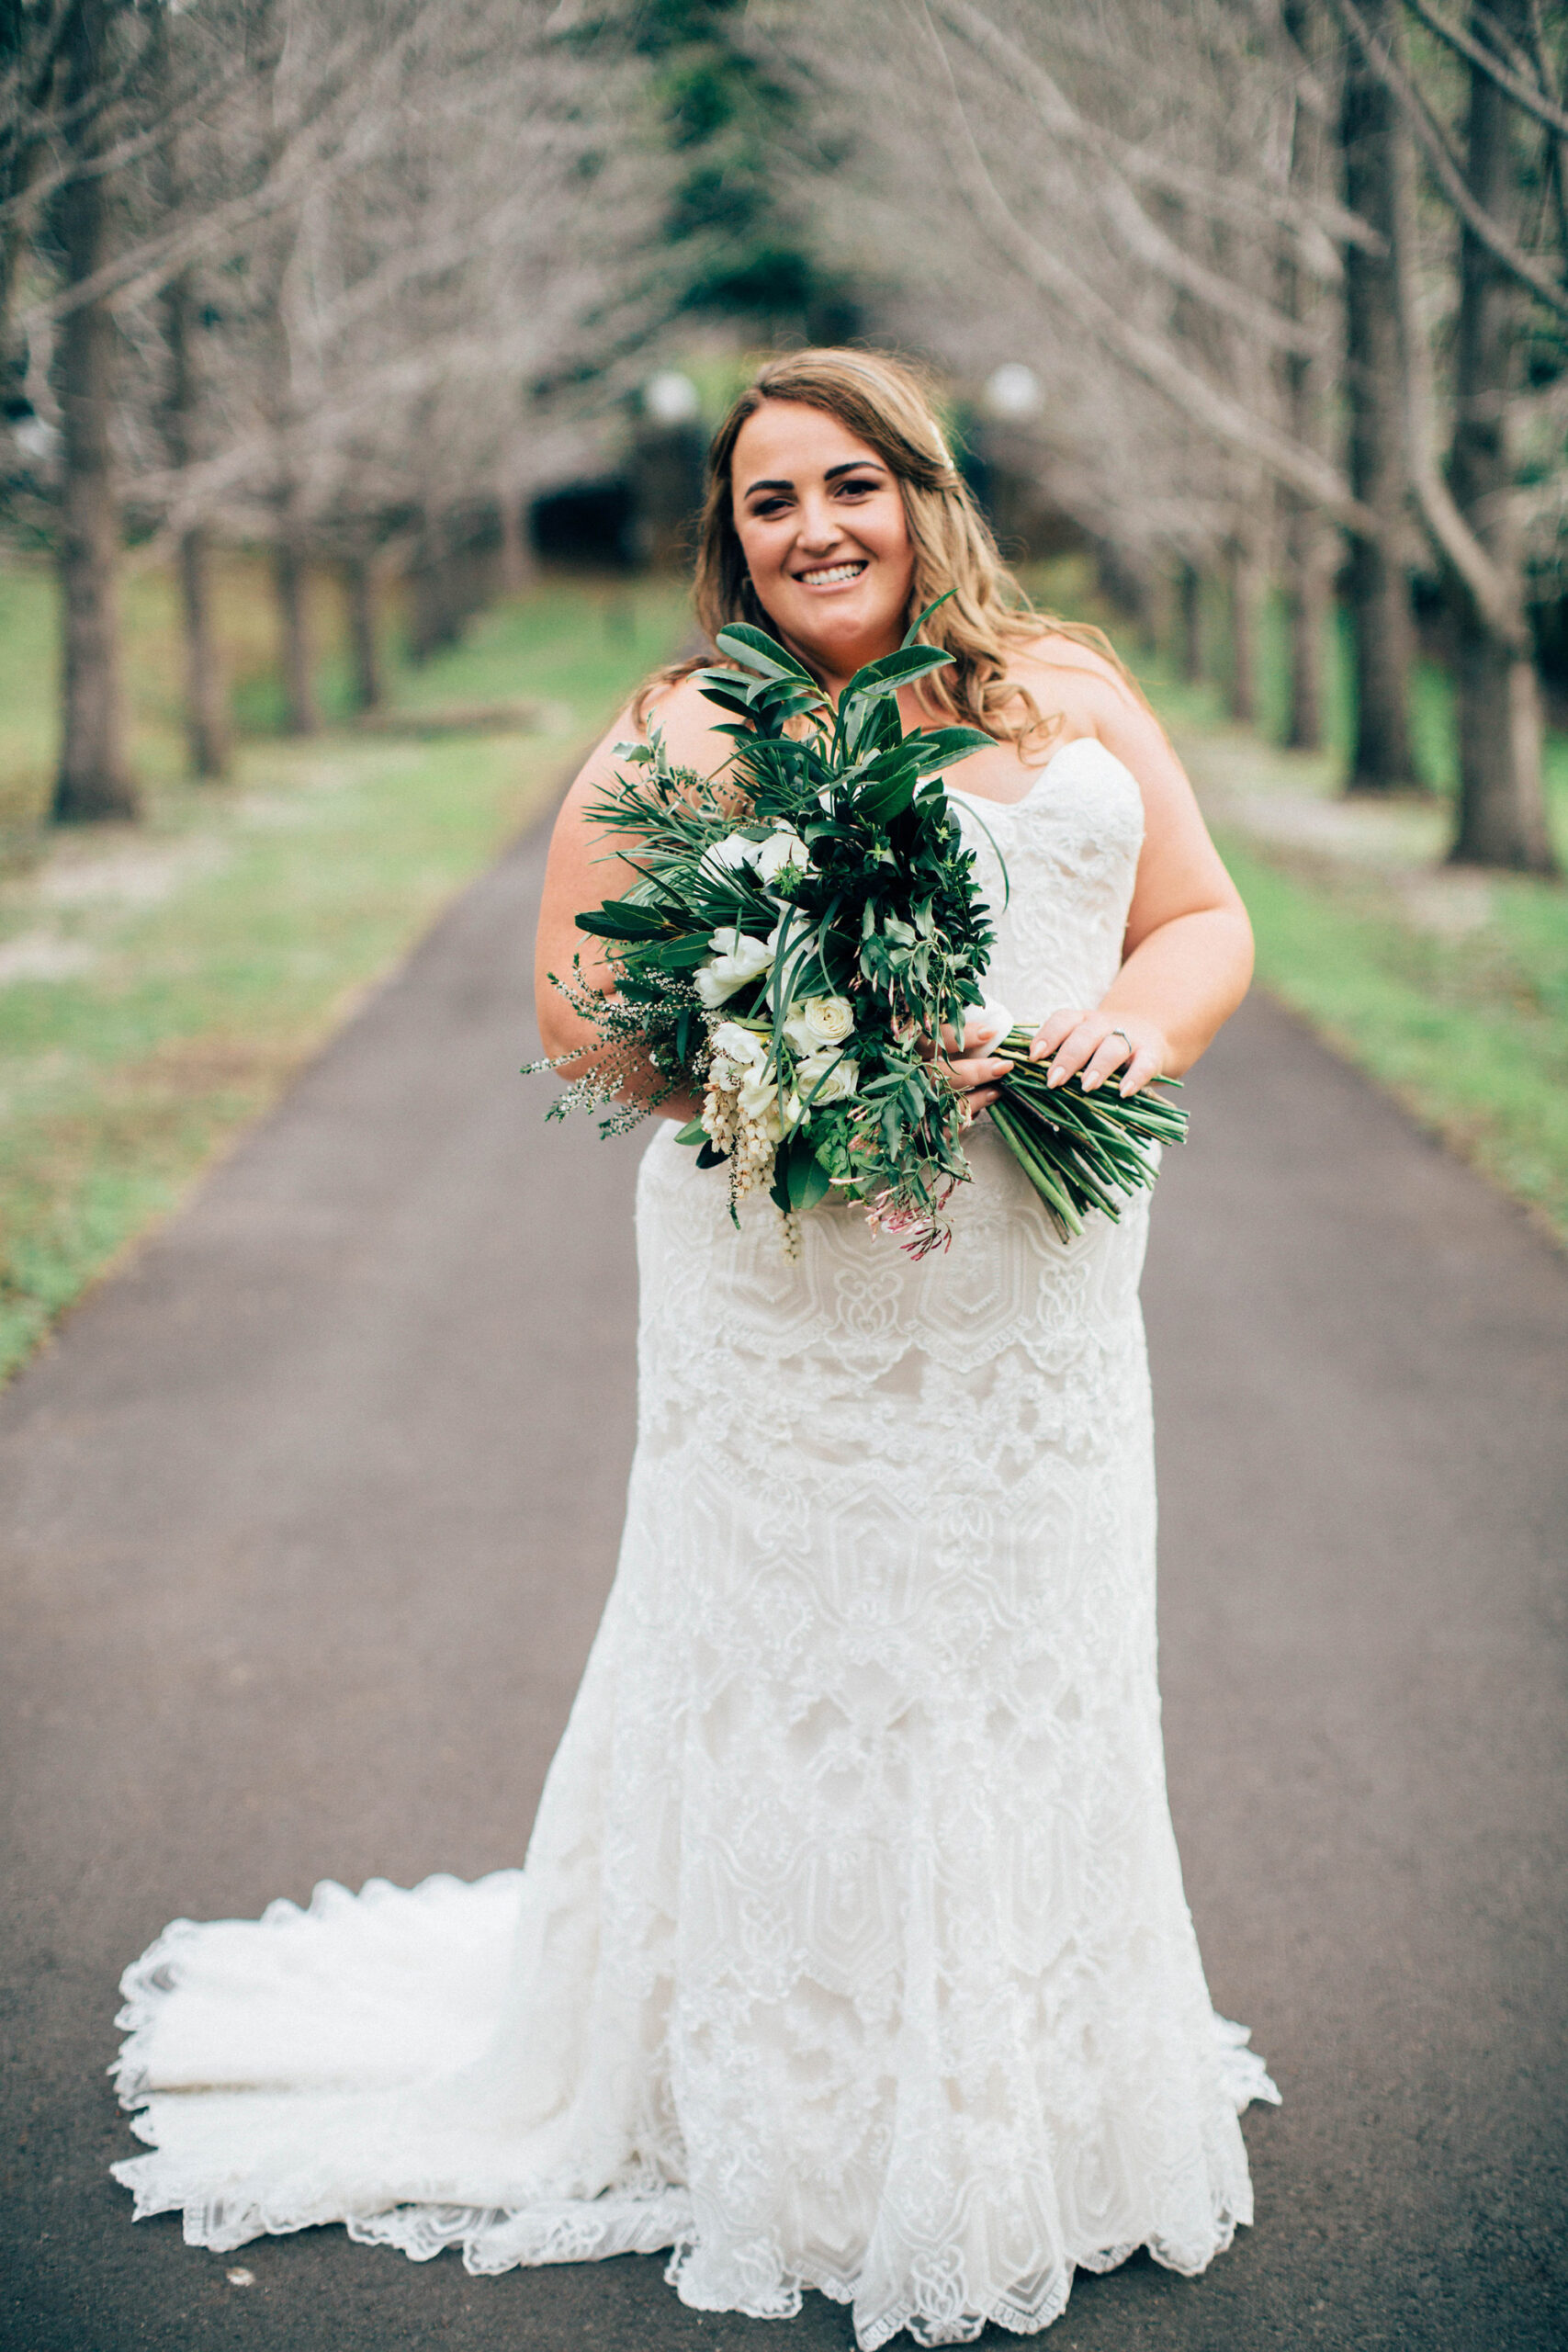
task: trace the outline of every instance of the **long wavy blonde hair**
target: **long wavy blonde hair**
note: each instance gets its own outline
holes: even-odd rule
[[[904,627],[939,598],[947,597],[922,630],[922,639],[953,655],[953,664],[922,682],[918,691],[922,710],[933,719],[970,724],[1022,750],[1048,745],[1060,723],[1059,715],[1043,715],[1027,687],[1008,679],[1009,656],[1051,631],[1095,650],[1128,675],[1102,631],[1038,612],[1010,572],[949,452],[927,379],[908,363],[879,353],[817,347],[770,358],[735,401],[714,437],[707,458],[705,494],[697,530],[694,599],[697,618],[710,642],[728,623],[742,620],[777,634],[753,588],[733,517],[732,463],[740,428],[766,400],[797,401],[832,416],[882,458],[899,485],[915,562]],[[639,722],[660,686],[692,673],[708,656],[662,670],[643,690],[635,707]]]

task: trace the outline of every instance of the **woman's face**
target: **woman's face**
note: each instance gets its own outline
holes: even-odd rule
[[[914,560],[899,483],[878,455],[832,415],[797,401],[768,400],[744,423],[734,446],[731,475],[734,522],[757,596],[784,642],[810,662],[835,688],[862,665],[897,646],[905,630]]]

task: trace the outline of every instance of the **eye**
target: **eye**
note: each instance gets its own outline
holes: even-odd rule
[[[786,502],[781,497],[774,496],[754,502],[748,510],[753,517],[770,519],[786,510]]]
[[[852,496],[863,496],[874,493],[880,485],[876,479],[872,477],[859,478],[851,477],[839,484],[840,493]]]

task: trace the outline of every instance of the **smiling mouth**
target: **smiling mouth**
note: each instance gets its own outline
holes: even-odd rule
[[[810,586],[829,586],[845,583],[858,578],[867,568],[868,560],[854,560],[831,566],[806,571],[794,575],[801,583]]]

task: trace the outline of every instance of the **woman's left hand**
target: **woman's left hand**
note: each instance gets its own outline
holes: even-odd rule
[[[1162,1074],[1169,1058],[1168,1043],[1160,1028],[1142,1015],[1103,1008],[1095,1011],[1059,1009],[1043,1022],[1029,1050],[1031,1061],[1049,1060],[1048,1082],[1055,1087],[1077,1073],[1086,1091],[1093,1091],[1120,1070],[1122,1096],[1133,1095]]]

